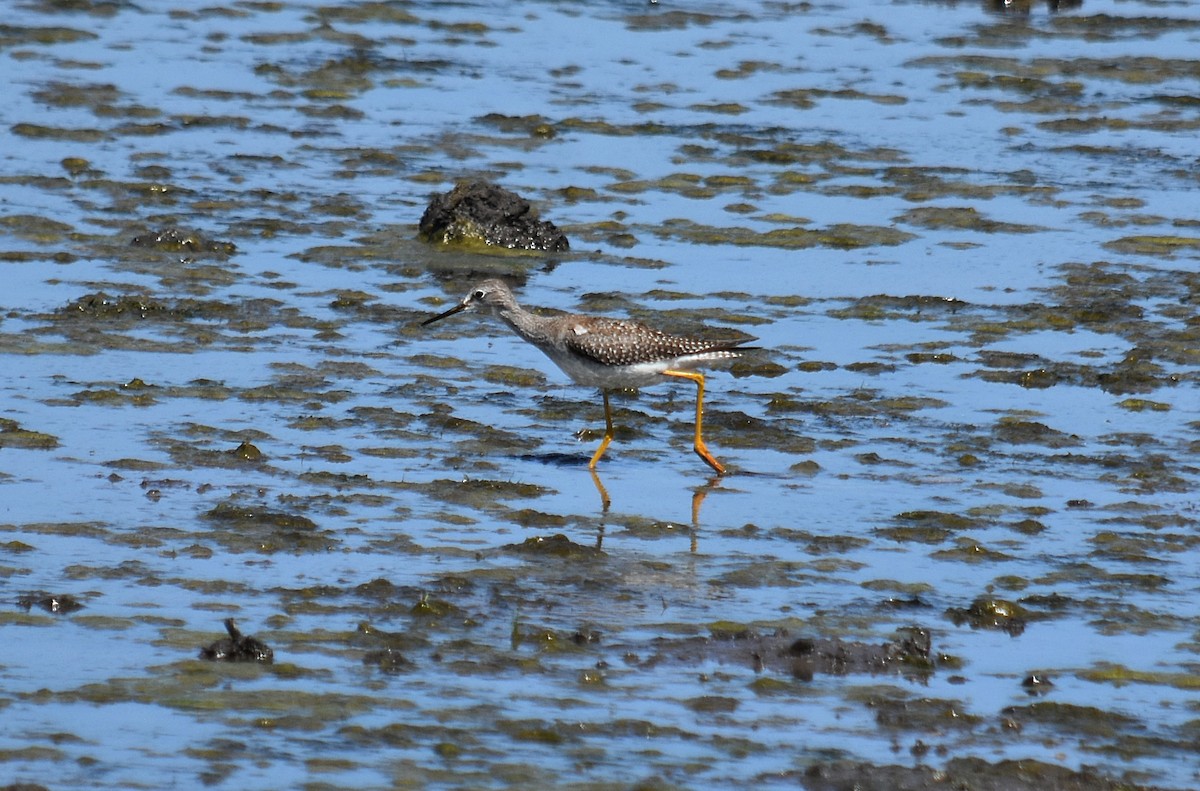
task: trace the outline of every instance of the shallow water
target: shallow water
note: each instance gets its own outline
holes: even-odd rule
[[[815,768],[853,761],[869,786],[873,767],[947,767],[976,756],[1007,777],[1009,759],[1173,789],[1197,786],[1197,715],[1200,288],[1195,147],[1200,16],[1188,4],[1086,2],[1074,10],[995,13],[977,4],[527,4],[245,4],[165,11],[120,5],[27,3],[9,13],[0,50],[10,89],[0,115],[0,265],[5,285],[0,327],[0,692],[2,777],[60,788],[222,786],[330,788],[806,784]],[[525,304],[631,316],[684,332],[719,325],[757,336],[767,351],[708,377],[706,439],[733,474],[715,480],[690,448],[694,388],[681,382],[613,398],[619,432],[594,480],[585,467],[604,426],[599,400],[497,324],[470,314],[420,328],[482,275],[512,278]],[[415,235],[428,196],[479,175],[522,193],[572,238],[572,252],[547,256],[429,249]],[[797,640],[842,640],[849,657],[913,625],[931,634],[929,663],[809,669]],[[273,666],[210,664],[197,658],[229,617],[275,650]],[[49,594],[84,604],[73,612],[46,612]],[[1021,684],[1032,673],[1054,683],[1034,697]]]

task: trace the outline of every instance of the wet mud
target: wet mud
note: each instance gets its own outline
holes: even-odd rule
[[[1200,436],[1200,223],[1195,206],[1195,12],[1153,3],[898,6],[650,5],[247,4],[171,10],[29,2],[0,27],[0,54],[14,76],[1,123],[10,154],[0,162],[0,389],[0,707],[9,726],[0,740],[6,782],[77,788],[184,785],[349,788],[657,787],[1177,789],[1196,787]],[[616,441],[592,476],[585,466],[605,426],[599,395],[576,387],[499,323],[465,322],[423,330],[419,323],[485,277],[504,277],[530,305],[637,319],[676,334],[726,327],[767,348],[708,378],[704,437],[732,474],[713,479],[692,456],[693,387],[669,385],[613,395]],[[523,223],[524,243],[471,230],[493,246],[442,244],[421,217],[470,182],[504,184],[487,207]]]

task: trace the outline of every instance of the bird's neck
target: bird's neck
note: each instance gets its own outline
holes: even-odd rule
[[[501,308],[496,312],[503,322],[511,328],[515,333],[528,342],[536,344],[545,343],[548,337],[544,324],[545,319],[522,309]]]

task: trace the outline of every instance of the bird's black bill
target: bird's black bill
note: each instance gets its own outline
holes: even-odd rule
[[[467,308],[467,304],[462,302],[442,313],[425,320],[421,322],[421,326],[427,326],[438,321],[461,312]]]

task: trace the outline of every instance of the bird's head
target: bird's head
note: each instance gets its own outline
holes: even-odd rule
[[[492,310],[515,307],[516,302],[511,290],[505,283],[496,279],[489,279],[476,284],[461,301],[451,308],[422,322],[423,327],[466,310],[485,308]]]

